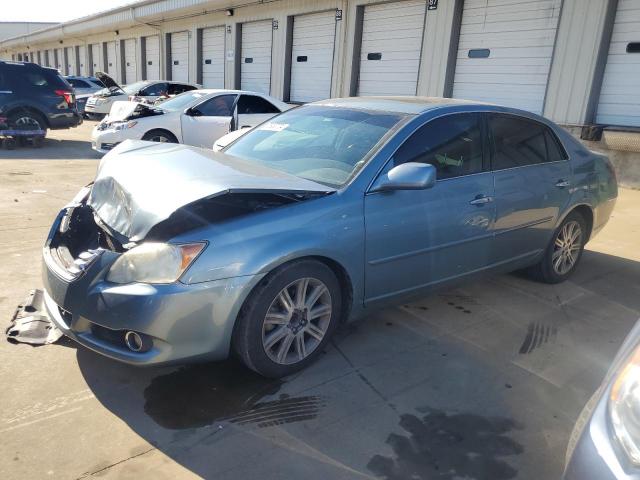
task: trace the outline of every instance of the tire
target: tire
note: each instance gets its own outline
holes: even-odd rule
[[[46,136],[47,126],[45,119],[41,114],[30,110],[20,109],[9,113],[7,123],[11,129],[20,130],[32,130],[36,129],[43,130],[45,133],[42,137]]]
[[[323,350],[340,321],[342,296],[340,284],[336,276],[328,266],[316,260],[301,260],[289,263],[270,273],[254,290],[247,299],[241,310],[236,323],[232,339],[233,350],[247,367],[266,377],[277,378],[289,375],[306,367],[315,360]],[[306,308],[302,308],[298,296],[300,291],[304,291],[302,298],[307,301]],[[286,309],[285,301],[294,307]],[[310,317],[315,310],[316,317]]]
[[[177,139],[172,133],[165,130],[160,129],[156,129],[148,132],[143,135],[142,140],[149,141],[153,141],[161,143],[178,143]]]
[[[548,246],[540,262],[529,269],[529,273],[537,280],[545,283],[554,284],[560,283],[568,279],[575,270],[582,256],[587,236],[587,225],[583,216],[579,213],[574,211],[569,214],[554,233]],[[562,240],[568,233],[571,239],[576,231],[576,227],[580,229],[578,238],[570,245]],[[563,247],[565,252],[569,249],[572,253],[569,257],[562,253]],[[568,246],[562,247],[560,243]]]

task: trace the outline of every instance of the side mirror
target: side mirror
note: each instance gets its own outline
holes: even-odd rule
[[[190,116],[197,117],[202,115],[202,113],[194,107],[190,107],[192,108],[188,108],[185,112],[186,115]]]
[[[434,186],[436,181],[436,168],[430,164],[412,162],[408,162],[395,167],[385,174],[382,175],[376,180],[370,192],[402,190],[423,190],[428,189]]]

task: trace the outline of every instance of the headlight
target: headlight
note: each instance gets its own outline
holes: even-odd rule
[[[101,105],[108,102],[108,99],[106,98],[100,98],[100,97],[96,99],[95,104],[97,105]]]
[[[176,281],[205,247],[206,243],[197,243],[177,245],[149,242],[135,247],[121,255],[110,268],[106,280],[115,283],[131,283],[135,282],[148,283],[171,283]]]
[[[120,122],[112,124],[111,127],[112,128],[117,131],[128,129],[134,127],[137,123],[137,121],[130,121],[126,122]]]
[[[614,433],[620,445],[632,463],[640,466],[640,348],[637,348],[616,378],[611,390],[609,402],[609,411]]]

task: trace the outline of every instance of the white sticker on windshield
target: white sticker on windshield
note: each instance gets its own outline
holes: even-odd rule
[[[262,130],[278,132],[284,130],[290,125],[286,124],[271,122],[269,122],[259,127],[258,130]]]

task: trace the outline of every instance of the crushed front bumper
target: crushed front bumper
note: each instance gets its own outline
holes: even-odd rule
[[[43,279],[46,309],[53,322],[70,338],[99,353],[119,361],[137,365],[176,363],[202,359],[217,360],[228,357],[233,325],[244,299],[263,275],[247,276],[193,284],[176,283],[156,285],[138,283],[116,284],[104,280],[110,267],[120,254],[109,250],[101,250],[79,274],[65,275],[55,257],[48,250],[52,238],[58,234],[60,223],[66,214],[64,210],[57,218],[43,251]],[[151,348],[143,353],[129,350],[123,339],[126,331],[133,331],[151,338]]]

